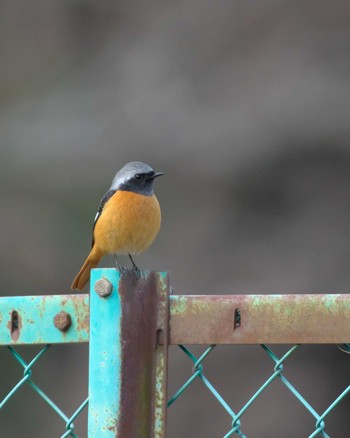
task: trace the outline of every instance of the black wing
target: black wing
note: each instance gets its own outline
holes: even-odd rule
[[[92,232],[92,246],[91,244],[92,248],[94,244],[94,230],[97,222],[102,213],[104,206],[109,199],[115,194],[116,190],[113,190],[111,189],[102,197],[98,210],[95,217]]]

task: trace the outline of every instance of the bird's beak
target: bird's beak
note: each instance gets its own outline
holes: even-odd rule
[[[156,172],[153,177],[154,178],[156,178],[160,176],[164,175],[164,172]]]

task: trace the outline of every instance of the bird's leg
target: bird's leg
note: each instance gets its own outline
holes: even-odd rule
[[[135,263],[131,255],[129,254],[128,254],[133,266],[132,269],[136,274],[139,279],[141,275],[141,271],[140,270]]]
[[[114,259],[115,259],[116,266],[122,276],[126,271],[127,269],[119,264],[118,260],[117,255],[116,253],[112,254],[114,255]]]

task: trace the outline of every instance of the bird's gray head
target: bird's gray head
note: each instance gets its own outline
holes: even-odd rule
[[[140,162],[130,162],[125,165],[122,169],[118,171],[113,180],[110,189],[113,190],[120,190],[129,191],[149,196],[153,195],[153,187],[154,179],[159,176],[164,174],[161,172],[156,172],[148,165],[144,163]]]

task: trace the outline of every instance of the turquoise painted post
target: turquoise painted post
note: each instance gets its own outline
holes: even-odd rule
[[[119,273],[116,269],[95,269],[91,272],[90,295],[90,333],[89,356],[89,400],[88,423],[88,438],[115,438],[120,404],[120,396],[121,350],[122,346],[121,339],[121,305],[118,293]],[[112,293],[108,296],[102,297],[95,293],[94,284],[103,277],[108,279],[113,285]]]
[[[117,269],[94,269],[91,275],[90,304],[89,398],[88,438],[165,438],[166,418],[166,401],[168,329],[169,285],[168,274],[143,271],[139,279],[131,270],[121,277]]]

